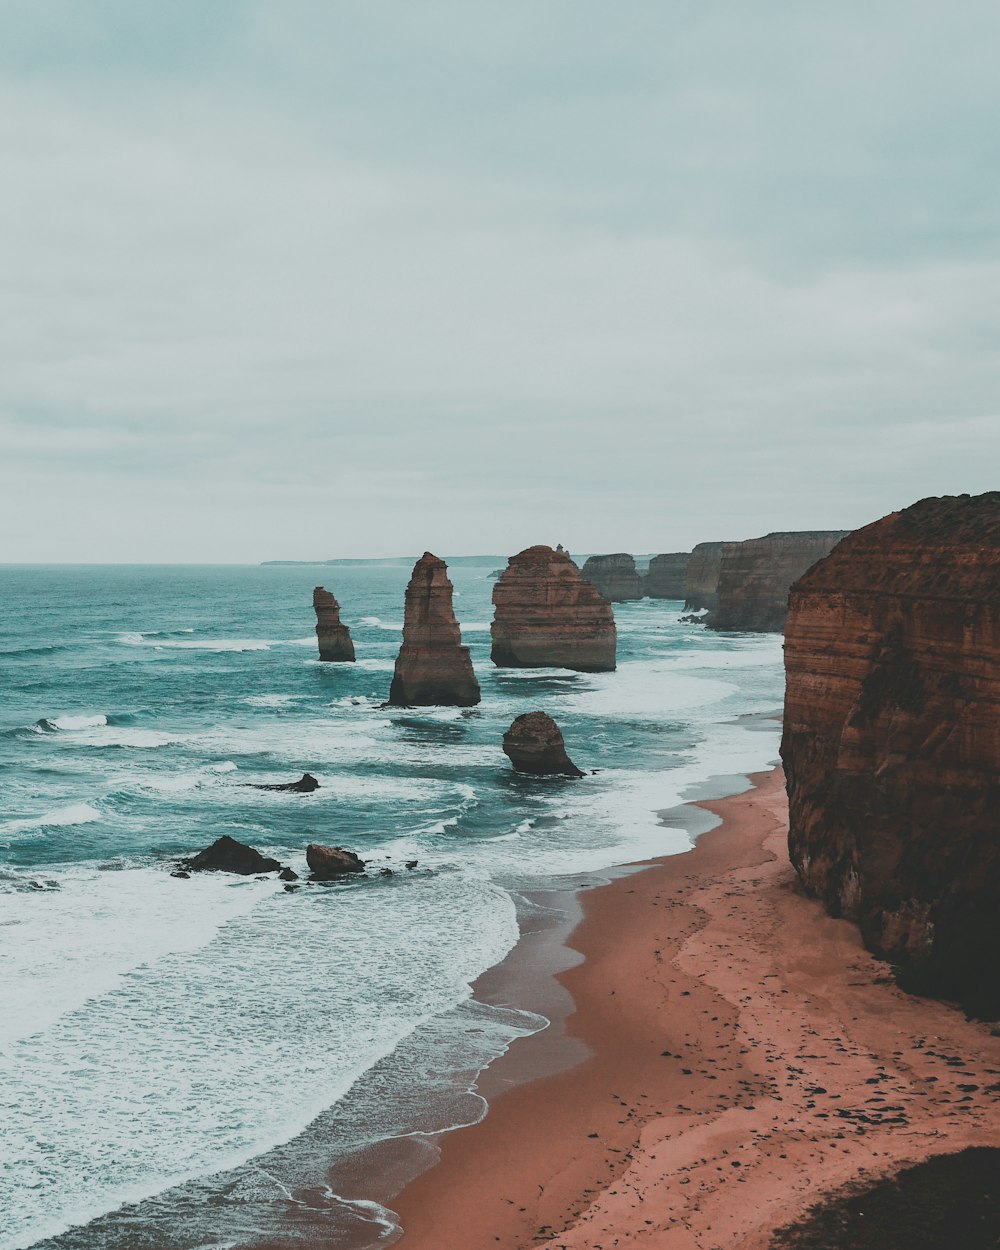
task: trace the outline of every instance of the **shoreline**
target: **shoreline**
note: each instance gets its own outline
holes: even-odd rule
[[[544,1011],[550,1028],[518,1041],[482,1073],[476,1087],[490,1108],[481,1122],[427,1139],[426,1169],[396,1193],[379,1198],[400,1217],[402,1250],[520,1250],[537,1244],[572,1250],[635,1246],[650,1250],[710,1250],[719,1245],[765,1250],[773,1231],[848,1183],[873,1179],[933,1155],[1000,1140],[1000,1040],[947,1004],[906,996],[888,978],[888,967],[865,951],[853,925],[833,919],[801,893],[785,852],[787,828],[782,773],[779,769],[752,776],[753,789],[729,798],[691,803],[722,820],[686,852],[628,868],[608,884],[572,892],[582,918],[540,928],[541,942],[525,941],[472,987],[481,1001]]]

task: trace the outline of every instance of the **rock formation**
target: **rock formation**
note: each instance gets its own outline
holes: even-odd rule
[[[582,574],[605,598],[612,602],[620,602],[640,599],[642,595],[641,577],[636,568],[634,558],[625,552],[614,554],[590,556],[583,565]]]
[[[337,847],[329,847],[314,843],[308,845],[306,849],[307,865],[316,880],[328,880],[350,873],[364,872],[365,863],[354,852]]]
[[[533,712],[520,715],[513,722],[503,738],[503,749],[516,771],[539,775],[561,775],[573,777],[583,777],[584,773],[574,765],[566,753],[563,736],[556,722],[544,712]]]
[[[246,783],[247,787],[268,791],[303,793],[311,793],[319,788],[320,784],[316,778],[307,772],[298,781],[285,783],[272,784]]]
[[[471,706],[479,703],[481,696],[468,649],[461,644],[460,629],[452,607],[453,588],[444,562],[427,551],[415,564],[406,592],[402,644],[396,663],[388,701],[391,706],[455,705]]]
[[[691,553],[685,577],[685,611],[698,611],[715,608],[717,601],[717,591],[723,546],[723,542],[706,542],[695,545]]]
[[[539,544],[512,557],[493,590],[495,614],[491,629],[493,663],[501,667],[559,667],[579,671],[612,671],[616,665],[616,631],[612,606],[584,577],[567,554]]]
[[[690,552],[660,554],[653,557],[643,583],[644,594],[651,598],[678,600],[685,600],[687,571],[691,556]]]
[[[354,662],[356,657],[353,643],[348,627],[340,622],[340,607],[333,594],[322,587],[314,587],[313,604],[317,618],[316,630],[319,647],[319,657],[321,661],[336,662]]]
[[[826,557],[837,543],[847,535],[848,531],[774,532],[760,538],[724,544],[721,552],[715,605],[704,619],[707,627],[721,631],[782,632],[785,624],[789,588],[814,564]]]
[[[785,644],[787,682],[782,749],[790,806],[789,855],[808,891],[822,899],[830,913],[857,921],[867,946],[901,966],[904,986],[959,1001],[975,1014],[1000,1015],[1000,653],[1000,491],[984,495],[926,499],[848,536],[792,588]]]
[[[194,856],[178,861],[187,871],[220,871],[243,875],[250,875],[280,871],[283,867],[277,860],[264,857],[255,849],[234,839],[228,835],[223,835],[210,846]]]

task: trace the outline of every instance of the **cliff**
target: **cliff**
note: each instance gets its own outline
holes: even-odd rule
[[[491,629],[493,662],[500,667],[558,667],[581,671],[610,671],[616,667],[616,629],[611,605],[582,575],[567,553],[540,544],[513,556],[492,591],[495,614]]]
[[[814,564],[828,555],[834,547],[849,531],[772,532],[763,537],[723,545],[720,557],[716,605],[704,619],[707,627],[721,631],[783,632],[790,587]]]
[[[585,562],[582,569],[582,575],[606,598],[613,603],[643,598],[641,576],[637,570],[634,559],[630,554],[624,553],[615,554],[590,556]]]
[[[332,593],[319,586],[313,590],[313,605],[317,617],[316,632],[318,640],[320,661],[333,662],[354,662],[356,657],[352,639],[348,627],[340,622],[340,606]]]
[[[684,600],[686,592],[686,576],[692,553],[688,552],[658,554],[651,559],[648,571],[644,579],[643,588],[645,595],[652,598]]]
[[[502,748],[516,771],[538,775],[562,775],[577,778],[583,777],[584,773],[571,761],[566,752],[562,734],[556,722],[543,711],[518,715],[504,735]]]
[[[717,600],[717,591],[723,546],[723,542],[704,542],[696,545],[692,550],[686,572],[684,596],[686,610],[694,611],[715,608]]]
[[[452,607],[453,588],[444,562],[426,551],[415,565],[405,595],[403,641],[396,662],[388,703],[398,706],[437,705],[471,706],[480,703],[480,689],[475,676],[468,648],[462,645],[460,629]]]
[[[900,965],[905,987],[959,1001],[975,1014],[1000,1015],[1000,633],[1000,492],[983,495],[928,499],[852,534],[792,587],[785,645],[787,683],[782,748],[790,805],[789,855],[808,891],[822,899],[830,913],[856,921],[869,948]]]

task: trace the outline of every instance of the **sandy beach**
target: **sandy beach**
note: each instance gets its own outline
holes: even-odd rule
[[[784,780],[779,770],[754,777],[755,788],[740,796],[702,805],[724,819],[689,851],[581,895],[583,915],[569,942],[584,960],[557,975],[574,1006],[551,1031],[522,1041],[486,1072],[480,1086],[491,1105],[483,1123],[439,1138],[440,1162],[404,1189],[391,1204],[402,1218],[404,1250],[471,1250],[549,1245],[560,1250],[765,1248],[773,1232],[846,1183],[875,1178],[940,1153],[1000,1141],[1000,1039],[947,1004],[908,997],[892,983],[887,965],[867,954],[851,924],[831,919],[801,892],[787,859]],[[569,1068],[553,1073],[560,1046]]]

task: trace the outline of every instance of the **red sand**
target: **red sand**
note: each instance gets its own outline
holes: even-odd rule
[[[949,1005],[906,996],[887,979],[888,967],[865,952],[852,925],[831,919],[799,890],[786,853],[786,810],[782,774],[778,771],[756,777],[758,788],[738,797],[702,805],[724,817],[722,826],[701,837],[693,850],[583,895],[584,919],[570,940],[586,961],[559,976],[577,1006],[565,1025],[571,1046],[584,1042],[592,1056],[571,1069],[495,1094],[511,1076],[521,1073],[546,1034],[520,1042],[486,1074],[491,1108],[484,1123],[440,1138],[441,1162],[407,1187],[393,1203],[404,1223],[403,1250],[516,1250],[539,1245],[576,1250],[640,1247],[644,1250],[764,1250],[772,1231],[845,1182],[874,1177],[940,1152],[1000,1143],[1000,1040]]]

